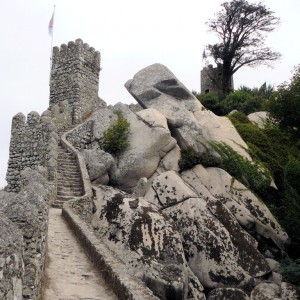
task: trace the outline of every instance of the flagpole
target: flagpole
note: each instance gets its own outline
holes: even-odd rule
[[[50,84],[51,74],[52,68],[52,64],[53,48],[53,43],[54,31],[53,24],[54,26],[54,21],[55,11],[56,5],[54,5],[53,12],[52,16],[49,23],[48,30],[49,34],[51,34],[51,41],[50,58],[50,64],[49,81],[49,86]]]

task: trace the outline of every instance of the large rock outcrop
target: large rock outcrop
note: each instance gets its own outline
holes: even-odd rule
[[[247,146],[228,119],[224,117],[219,117],[204,108],[198,100],[193,95],[175,76],[169,69],[160,64],[154,64],[141,70],[130,80],[126,82],[125,87],[143,108],[154,108],[163,114],[167,119],[170,128],[177,140],[180,147],[184,148],[188,146],[192,147],[197,151],[204,154],[208,148],[210,152],[217,160],[221,158],[208,144],[209,141],[221,141],[226,143],[234,149],[246,157],[250,158],[248,154],[245,150]]]
[[[184,251],[181,242],[181,238],[176,229],[175,224],[155,207],[142,198],[135,199],[121,192],[108,187],[101,187],[96,188],[97,194],[97,198],[94,202],[97,210],[93,216],[92,223],[94,229],[97,233],[128,267],[127,271],[144,280],[147,286],[151,288],[156,295],[163,299],[187,299],[188,293],[194,294],[198,293],[198,299],[204,299],[203,289],[198,279],[193,274],[189,268],[184,256]]]
[[[219,117],[204,108],[201,104],[167,68],[159,64],[154,64],[139,72],[124,85],[143,108],[135,112],[122,104],[104,108],[96,112],[81,127],[89,139],[73,134],[72,139],[77,138],[76,147],[85,153],[87,166],[94,185],[94,209],[82,217],[93,225],[94,230],[109,248],[113,250],[126,265],[130,273],[144,280],[147,286],[161,299],[249,299],[257,296],[266,297],[271,294],[282,300],[285,294],[290,298],[296,290],[283,284],[275,259],[279,259],[289,242],[289,238],[263,202],[247,188],[224,170],[218,167],[206,167],[200,164],[194,165],[191,169],[180,172],[179,163],[182,148],[192,147],[200,156],[209,154],[214,158],[214,162],[220,165],[221,157],[212,146],[211,142],[224,142],[247,159],[251,160],[246,145],[227,117]],[[125,119],[130,123],[130,132],[128,136],[128,148],[110,156],[111,164],[108,168],[100,157],[104,155],[98,147],[104,133],[116,119],[115,109],[120,110]],[[270,284],[264,292],[261,284]],[[108,182],[112,187],[100,185]],[[105,175],[105,182],[100,180]]]

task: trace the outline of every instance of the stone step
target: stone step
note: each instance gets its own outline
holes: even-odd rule
[[[56,200],[65,202],[66,201],[70,200],[75,197],[72,195],[64,196],[66,195],[57,195]]]
[[[72,155],[73,154],[63,153],[58,153],[58,159],[63,160],[61,159],[66,160],[74,160],[74,161],[76,160],[76,156]]]
[[[56,208],[62,208],[63,207],[63,203],[65,203],[57,200],[55,202],[51,204],[51,207]]]
[[[68,182],[70,183],[62,183],[58,184],[57,189],[59,190],[66,189],[70,190],[69,189],[75,190],[82,189],[82,185],[81,183],[73,182],[75,183]]]
[[[57,185],[58,190],[60,188],[76,188],[80,187],[81,189],[82,185],[81,181],[75,181],[77,182],[73,181],[75,182],[68,181],[70,182],[59,182]]]
[[[75,157],[69,158],[62,158],[58,157],[58,161],[61,161],[65,163],[73,163],[77,164],[77,161]]]
[[[57,193],[57,196],[81,196],[83,195],[83,191],[77,191],[79,192],[71,191],[64,191],[66,192],[61,191]]]
[[[58,155],[58,160],[61,161],[67,161],[65,162],[73,161],[77,161],[75,156],[74,156],[70,154],[71,155],[65,154],[61,154],[63,155]]]
[[[58,180],[59,182],[63,182],[66,181],[67,183],[72,182],[76,182],[81,183],[81,179],[80,174],[76,173],[71,173],[66,172],[62,173],[58,173]]]
[[[84,190],[80,187],[75,188],[67,187],[65,188],[61,188],[57,190],[57,194],[73,193],[77,193],[80,192],[80,193]]]
[[[57,188],[76,188],[80,187],[80,188],[82,187],[82,183],[78,181],[72,181],[74,182],[68,181],[69,182],[63,181],[59,181],[61,182],[58,182]]]
[[[73,173],[77,175],[78,176],[80,174],[78,166],[64,166],[62,163],[60,166],[59,164],[58,171],[61,171],[61,173]]]
[[[57,160],[66,165],[75,166],[73,165],[77,166],[77,160],[75,159],[70,160],[66,159],[59,159]]]
[[[60,164],[58,164],[58,170],[60,171],[64,171],[66,170],[78,173],[79,175],[79,167],[76,165],[65,165],[62,163]]]
[[[69,162],[64,162],[58,163],[58,168],[61,169],[69,168],[72,169],[77,169],[79,170],[77,163],[77,161],[75,161],[71,163]]]
[[[74,180],[81,181],[80,178],[81,180],[80,174],[79,172],[75,172],[61,171],[62,172],[58,172],[58,179],[62,179],[62,180],[66,179],[68,181],[72,181]]]
[[[79,176],[80,175],[79,168],[77,167],[72,168],[66,167],[64,169],[64,166],[60,166],[58,169],[58,173],[62,174],[66,174],[67,173],[73,175]]]

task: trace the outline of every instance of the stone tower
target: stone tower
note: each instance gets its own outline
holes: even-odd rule
[[[217,67],[213,67],[212,65],[208,65],[208,66],[203,68],[201,72],[201,93],[204,94],[210,92],[217,92],[221,90],[222,67],[222,66],[223,65],[219,64],[218,65]],[[233,78],[232,76],[231,81],[231,87],[232,91],[234,89]]]
[[[59,104],[67,101],[72,110],[72,123],[75,124],[79,123],[87,118],[100,104],[100,100],[98,96],[100,64],[100,53],[79,39],[74,42],[69,42],[68,45],[62,43],[61,47],[54,47],[53,50],[52,65],[50,83],[50,101],[49,105],[51,109],[55,104]]]

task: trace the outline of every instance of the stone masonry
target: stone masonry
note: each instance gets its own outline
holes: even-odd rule
[[[68,45],[64,44],[60,47],[53,47],[53,53],[50,86],[50,108],[56,104],[66,101],[72,106],[72,123],[77,124],[85,119],[98,107],[100,103],[98,95],[99,83],[100,61],[100,53],[79,39],[74,42],[69,42]]]
[[[213,65],[207,65],[209,66],[203,68],[201,72],[201,92],[202,94],[210,92],[217,92],[221,90],[221,86],[220,86],[222,74],[222,65],[220,64],[216,67],[211,66]],[[231,79],[231,89],[233,89],[234,88],[233,77]]]
[[[5,189],[7,192],[20,192],[20,173],[27,167],[34,169],[39,165],[46,166],[50,160],[55,160],[56,136],[55,126],[50,118],[46,117],[42,117],[36,112],[30,112],[27,117],[27,122],[24,114],[20,113],[13,117],[12,124],[9,159],[6,179],[8,184]]]

